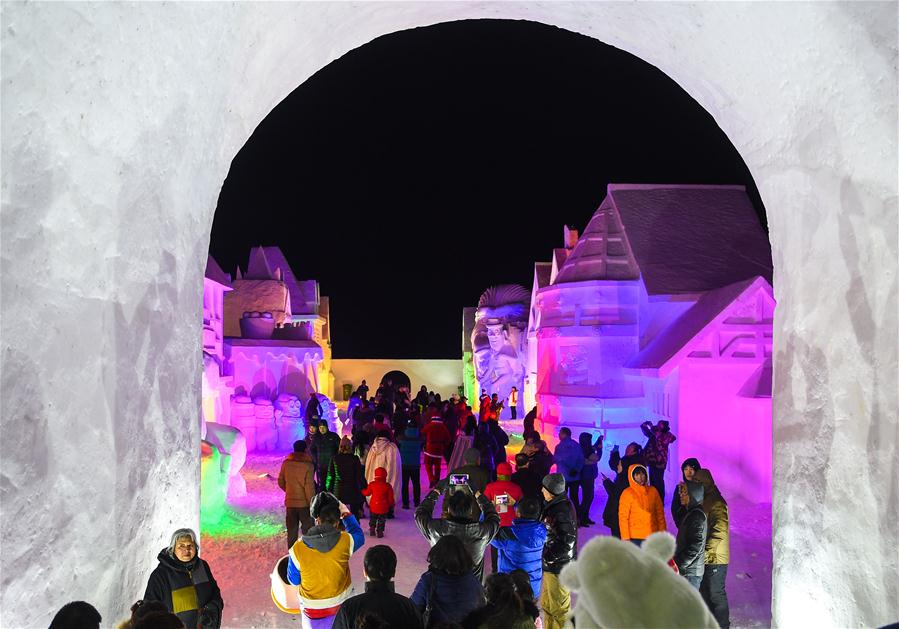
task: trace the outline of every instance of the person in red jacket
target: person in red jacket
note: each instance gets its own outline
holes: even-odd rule
[[[516,516],[514,505],[523,498],[523,492],[520,486],[511,481],[512,471],[511,465],[506,462],[501,462],[496,466],[497,480],[488,484],[484,491],[484,495],[493,503],[500,518],[500,527],[511,527]],[[491,546],[491,564],[493,568],[493,573],[497,572],[498,553],[496,546]]]
[[[370,497],[369,508],[371,513],[369,535],[383,538],[388,513],[395,504],[395,498],[393,488],[387,481],[387,470],[379,466],[375,471],[374,480],[368,483],[367,488],[362,490],[363,496]]]
[[[451,439],[448,429],[438,415],[433,417],[423,428],[421,433],[425,440],[424,456],[426,470],[429,480],[429,485],[432,489],[441,477],[441,462],[445,452],[450,443]]]

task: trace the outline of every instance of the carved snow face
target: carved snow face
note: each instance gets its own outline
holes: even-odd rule
[[[487,337],[490,348],[493,352],[497,352],[501,351],[503,347],[508,340],[509,336],[503,324],[487,324]]]

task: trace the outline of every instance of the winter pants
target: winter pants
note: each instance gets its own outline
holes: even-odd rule
[[[649,476],[650,486],[656,487],[660,495],[660,496],[663,507],[665,503],[665,488],[664,477],[665,469],[653,466],[649,466]]]
[[[583,524],[589,519],[590,511],[595,493],[595,479],[581,481],[581,487],[582,495],[579,514],[579,519]]]
[[[725,587],[728,564],[706,564],[700,588],[700,592],[712,614],[722,629],[729,629],[730,624],[729,617],[729,606]]]
[[[404,508],[408,508],[410,503],[408,486],[411,481],[413,494],[414,506],[419,507],[421,491],[420,480],[420,466],[408,466],[404,465],[402,468],[402,479],[401,492],[402,504]]]
[[[371,534],[378,533],[383,533],[385,529],[386,523],[387,514],[376,514],[372,513],[370,517],[369,525],[369,529]]]
[[[517,418],[517,407],[513,405],[511,407],[510,405],[511,420],[516,420]]]
[[[702,576],[684,575],[685,578],[690,584],[693,587],[699,591],[702,580]]]
[[[571,607],[570,592],[560,583],[559,575],[544,571],[540,600],[540,604],[543,610],[545,619],[544,629],[563,629],[566,619]]]
[[[302,507],[298,508],[292,507],[286,507],[286,527],[287,531],[288,551],[299,538],[299,529],[302,528],[302,533],[304,534],[315,525],[311,517],[309,507]]]
[[[441,457],[432,456],[428,454],[425,454],[425,466],[429,481],[429,486],[432,488],[441,477],[441,469],[442,461]]]
[[[566,481],[566,487],[571,501],[574,507],[575,514],[580,514],[580,509],[579,490],[581,485],[580,481]]]

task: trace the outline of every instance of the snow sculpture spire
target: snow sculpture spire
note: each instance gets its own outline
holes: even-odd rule
[[[560,283],[596,280],[634,280],[639,278],[640,272],[629,243],[620,217],[613,203],[607,197],[594,214],[584,233],[577,242],[558,274],[554,283]],[[565,234],[567,239],[569,233],[567,228]]]

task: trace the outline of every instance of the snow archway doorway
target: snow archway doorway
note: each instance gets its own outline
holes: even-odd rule
[[[230,160],[259,121],[292,89],[336,57],[385,33],[447,21],[482,17],[533,20],[582,33],[627,51],[662,69],[708,110],[745,158],[768,209],[777,294],[774,360],[774,524],[773,621],[779,625],[878,626],[899,618],[899,576],[891,550],[899,546],[895,493],[897,471],[897,308],[896,4],[811,4],[427,3],[415,4],[6,4],[2,8],[3,140],[2,319],[4,348],[2,391],[3,536],[23,551],[3,554],[2,625],[45,626],[64,600],[47,598],[46,591],[95,602],[105,618],[120,619],[142,591],[157,551],[176,527],[198,525],[198,495],[200,286],[215,201]],[[34,324],[52,303],[53,325]]]

